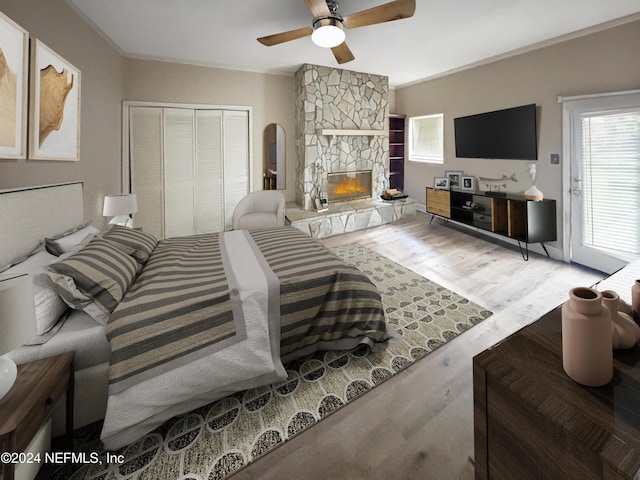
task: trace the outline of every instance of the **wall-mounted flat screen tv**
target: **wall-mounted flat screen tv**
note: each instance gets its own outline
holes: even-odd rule
[[[456,157],[466,158],[510,159],[519,160],[537,160],[536,104],[522,106],[457,118],[454,119]]]

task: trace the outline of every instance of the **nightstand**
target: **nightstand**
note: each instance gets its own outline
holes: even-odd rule
[[[66,391],[66,429],[63,446],[71,451],[73,428],[74,370],[74,351],[62,354],[31,362],[18,366],[16,382],[6,396],[0,400],[0,452],[24,452],[45,422],[49,420],[54,406]],[[3,480],[14,480],[16,464],[1,464]],[[51,466],[42,460],[38,478],[47,478],[47,469]]]

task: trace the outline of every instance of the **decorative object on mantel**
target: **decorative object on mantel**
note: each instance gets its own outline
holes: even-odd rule
[[[485,185],[489,190],[485,192],[487,195],[502,196],[506,196],[506,193],[500,191],[500,187],[506,188],[507,184],[511,182],[518,182],[517,178],[515,173],[510,176],[503,175],[501,178],[478,177],[479,182]],[[497,190],[492,190],[495,188]]]
[[[131,228],[133,225],[133,221],[129,215],[138,211],[137,200],[137,194],[124,194],[122,195],[109,195],[105,196],[103,210],[103,216],[113,216],[112,220],[108,223],[111,225],[119,225]]]
[[[569,290],[569,299],[562,305],[562,344],[563,366],[565,373],[575,381],[581,384],[594,387],[605,385],[610,382],[613,376],[613,359],[611,313],[603,304],[603,294],[596,290],[586,287],[577,287]]]
[[[533,162],[528,164],[528,170],[532,180],[532,186],[525,191],[525,199],[529,200],[538,201],[542,201],[544,197],[543,193],[536,187],[535,183],[537,171],[537,164]]]
[[[636,279],[633,285],[631,290],[632,300],[632,316],[640,322],[640,279]]]
[[[609,310],[611,314],[612,330],[612,343],[613,349],[625,349],[632,348],[640,339],[640,328],[629,315],[620,310],[620,306],[621,300],[617,293],[611,290],[606,290],[602,292],[603,299],[603,303]]]

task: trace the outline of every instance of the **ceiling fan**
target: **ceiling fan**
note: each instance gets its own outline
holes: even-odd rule
[[[330,48],[339,64],[347,63],[355,58],[345,41],[345,28],[351,29],[410,17],[414,15],[416,4],[415,0],[397,0],[349,15],[343,17],[338,12],[338,3],[334,0],[304,0],[314,17],[311,27],[306,27],[258,38],[257,40],[264,45],[271,46],[305,37],[311,36],[314,43],[325,48]]]

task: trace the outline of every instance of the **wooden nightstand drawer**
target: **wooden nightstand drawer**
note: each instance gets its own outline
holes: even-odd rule
[[[0,400],[0,451],[14,453],[24,452],[43,425],[51,416],[52,409],[66,391],[67,396],[66,423],[66,443],[70,450],[73,430],[74,363],[75,352],[69,352],[18,366],[16,382],[6,396]],[[10,480],[14,478],[15,464],[5,464],[1,466],[4,480]]]

